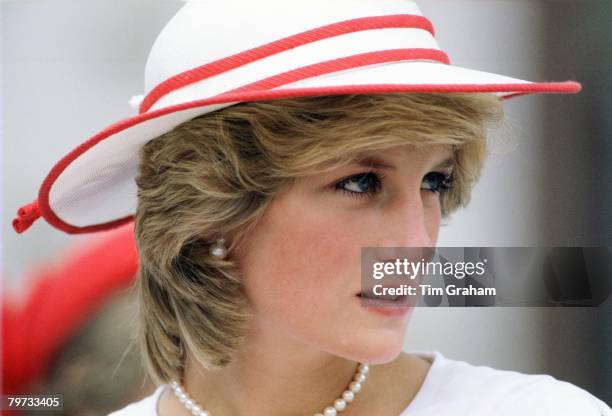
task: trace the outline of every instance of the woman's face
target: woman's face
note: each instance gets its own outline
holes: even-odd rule
[[[361,292],[361,247],[436,246],[441,216],[440,195],[437,191],[442,187],[445,176],[451,173],[452,166],[443,165],[452,155],[451,147],[446,145],[432,145],[418,151],[410,144],[369,155],[388,167],[355,163],[323,173],[300,178],[282,191],[271,203],[260,220],[234,254],[244,278],[246,292],[259,328],[265,328],[333,354],[360,362],[381,363],[394,359],[401,352],[408,316],[386,316],[363,307],[357,294]]]

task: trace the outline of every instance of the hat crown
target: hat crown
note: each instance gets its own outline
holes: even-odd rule
[[[209,0],[193,0],[187,2],[166,25],[157,37],[148,58],[145,73],[145,92],[149,92],[162,82],[185,71],[303,32],[339,22],[366,17],[397,15],[423,15],[414,0],[312,0],[308,2],[269,0],[252,1],[236,0],[213,1]],[[404,48],[426,47],[439,49],[431,33],[421,33],[421,38],[405,37]],[[383,38],[379,40],[378,49],[388,49]],[[427,36],[426,45],[422,40],[422,36]],[[352,53],[349,49],[345,55]],[[397,33],[392,36],[398,37]]]

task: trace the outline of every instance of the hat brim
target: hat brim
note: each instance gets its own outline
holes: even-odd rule
[[[112,229],[132,220],[136,208],[137,190],[135,181],[138,165],[138,151],[141,145],[171,130],[180,124],[200,115],[242,102],[262,101],[288,98],[343,94],[403,93],[493,93],[504,99],[528,94],[549,93],[578,93],[582,86],[574,81],[537,83],[486,72],[432,62],[406,61],[372,65],[293,81],[277,88],[260,90],[250,89],[226,93],[197,100],[197,88],[185,88],[185,94],[191,94],[191,98],[179,94],[174,96],[175,103],[165,101],[164,106],[120,121],[107,127],[71,151],[52,168],[40,187],[37,202],[38,213],[55,228],[71,234],[87,233]],[[30,225],[16,224],[18,217],[12,224],[20,233]]]

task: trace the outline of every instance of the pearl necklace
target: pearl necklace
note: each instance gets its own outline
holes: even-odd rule
[[[366,379],[366,376],[369,370],[369,365],[366,363],[360,363],[355,374],[353,379],[340,398],[336,399],[332,405],[325,408],[322,413],[318,413],[314,416],[335,416],[346,408],[347,404],[353,401],[357,393],[361,390],[362,386]],[[179,382],[172,380],[170,385],[181,403],[195,416],[211,416],[209,411],[205,410],[187,393]]]

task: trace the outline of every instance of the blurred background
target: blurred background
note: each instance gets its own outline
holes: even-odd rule
[[[449,55],[453,64],[535,81],[578,80],[584,87],[579,95],[538,95],[514,98],[505,103],[507,122],[503,128],[490,132],[492,151],[468,208],[457,213],[441,229],[439,246],[612,246],[612,100],[609,94],[612,84],[612,2],[605,0],[420,0],[419,6],[436,28],[438,43]],[[49,267],[53,268],[64,251],[91,241],[92,236],[70,236],[59,232],[40,219],[24,235],[15,234],[10,224],[18,207],[35,199],[39,186],[51,167],[71,149],[112,122],[136,114],[127,103],[131,96],[143,93],[144,63],[157,33],[183,3],[176,0],[4,0],[1,4],[2,110],[0,121],[2,136],[1,180],[2,258],[3,294],[10,293],[13,300],[24,297],[30,281]],[[415,311],[406,340],[406,349],[437,349],[450,358],[528,373],[547,373],[576,384],[612,405],[612,304],[594,308],[421,308]],[[137,380],[135,391],[116,396],[117,407],[151,388]],[[76,359],[89,354],[84,346],[71,354]],[[109,305],[120,300],[109,297]],[[82,280],[88,272],[80,270]]]

